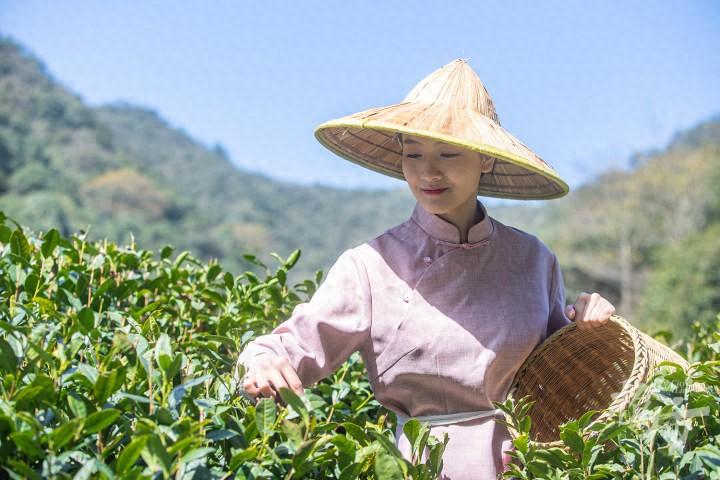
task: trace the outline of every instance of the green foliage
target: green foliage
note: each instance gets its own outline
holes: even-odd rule
[[[156,253],[110,242],[89,242],[85,234],[66,237],[53,229],[39,236],[27,231],[0,212],[0,468],[12,478],[234,478],[399,478],[436,479],[442,465],[441,456],[447,442],[428,435],[428,428],[413,421],[406,425],[415,446],[414,459],[429,452],[428,461],[406,461],[395,446],[387,414],[374,399],[358,354],[301,398],[288,389],[283,391],[284,406],[267,399],[253,405],[240,395],[235,361],[241,348],[256,335],[265,333],[290,315],[295,304],[312,296],[322,276],[290,286],[286,274],[299,260],[300,250],[285,258],[272,254],[278,264],[272,269],[248,253],[245,260],[256,265],[263,275],[247,271],[235,277],[214,261],[202,263],[185,251],[177,253],[169,244]]]
[[[531,435],[531,423],[527,413],[531,404],[528,397],[514,402],[510,399],[495,405],[506,413],[506,425],[514,434],[512,457],[513,461],[503,478],[538,479],[716,479],[720,478],[720,333],[720,314],[715,321],[706,326],[696,322],[693,326],[693,337],[686,340],[682,347],[693,362],[687,371],[677,364],[664,362],[649,381],[639,389],[627,408],[604,419],[591,420],[596,412],[589,411],[579,419],[568,422],[560,427],[560,442],[557,446],[533,442]]]
[[[658,267],[654,270],[648,283],[647,292],[641,318],[645,319],[655,327],[670,330],[677,336],[683,336],[690,333],[690,325],[695,321],[709,325],[713,319],[711,312],[720,310],[720,224],[716,224],[701,233],[693,235],[681,242],[670,246],[659,255]]]
[[[265,272],[262,277],[248,271],[235,277],[216,262],[204,263],[167,245],[157,253],[107,242],[89,242],[84,235],[62,236],[56,229],[36,236],[0,212],[0,467],[13,478],[195,478],[363,478],[436,479],[442,467],[442,453],[448,440],[432,437],[427,427],[412,419],[403,428],[412,448],[412,462],[402,457],[392,441],[394,418],[375,401],[358,354],[354,355],[332,375],[302,396],[283,389],[281,406],[268,399],[252,404],[237,393],[239,372],[233,363],[243,345],[287,317],[297,303],[312,296],[322,275],[289,287],[286,273],[299,261],[299,250],[286,259],[273,254],[278,265],[272,269],[248,253],[247,258]],[[626,409],[606,419],[592,421],[594,410],[560,427],[561,446],[548,448],[531,441],[527,400],[496,404],[507,413],[508,425],[516,434],[507,478],[717,478],[720,455],[720,315],[714,323],[693,322],[692,335],[679,346],[692,363],[688,373],[670,363],[660,369],[642,393]]]

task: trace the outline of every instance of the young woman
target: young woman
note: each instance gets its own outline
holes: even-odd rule
[[[401,427],[410,416],[431,423],[433,435],[450,434],[444,456],[443,479],[494,479],[503,467],[503,449],[509,447],[509,432],[498,422],[492,402],[505,400],[513,376],[533,349],[555,331],[573,320],[583,329],[606,322],[615,308],[597,293],[583,293],[566,309],[561,269],[553,252],[536,237],[492,219],[476,195],[512,198],[555,198],[568,193],[568,187],[547,163],[500,126],[491,98],[475,73],[464,60],[455,60],[419,82],[402,103],[362,112],[323,124],[315,131],[319,142],[343,157],[378,172],[406,180],[417,202],[410,218],[370,241],[342,253],[310,301],[297,306],[290,317],[269,334],[258,337],[246,347],[237,361],[247,368],[243,386],[249,396],[277,398],[280,387],[288,387],[298,392],[334,372],[355,350],[361,353],[377,400],[399,416],[395,442],[407,457],[411,449]]]

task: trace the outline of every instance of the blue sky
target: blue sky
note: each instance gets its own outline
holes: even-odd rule
[[[93,105],[122,100],[154,109],[173,126],[181,128],[205,144],[222,143],[237,166],[284,180],[346,187],[387,188],[404,184],[337,158],[314,140],[313,129],[324,121],[368,108],[398,102],[425,75],[455,58],[467,58],[493,97],[502,125],[547,160],[573,188],[602,170],[623,166],[632,152],[666,145],[674,133],[720,112],[720,1],[514,1],[492,2],[467,1],[261,2],[223,1],[66,1],[0,0],[0,32],[15,38],[42,59],[55,78]]]

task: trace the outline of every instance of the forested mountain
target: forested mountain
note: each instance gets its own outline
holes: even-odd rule
[[[613,300],[620,312],[649,330],[664,328],[683,334],[693,319],[708,320],[706,310],[717,311],[720,307],[720,241],[718,228],[720,220],[720,114],[689,130],[678,133],[665,149],[634,155],[630,171],[610,171],[565,197],[532,210],[514,210],[506,212],[513,223],[536,233],[555,250],[562,263],[570,301],[580,290],[596,291]]]
[[[237,271],[252,268],[241,256],[247,253],[261,254],[261,260],[269,262],[269,251],[285,256],[299,247],[304,252],[293,274],[299,278],[328,267],[343,249],[357,244],[407,218],[415,201],[404,188],[393,191],[350,191],[333,188],[297,186],[243,171],[232,165],[221,146],[207,147],[180,129],[173,128],[154,111],[126,104],[115,104],[93,109],[51,77],[41,62],[7,37],[0,42],[0,208],[24,224],[41,231],[55,226],[65,234],[91,226],[90,237],[128,241],[129,232],[147,249],[171,243],[179,249],[188,249],[201,258],[219,257],[226,267]]]
[[[221,146],[205,146],[149,109],[122,103],[92,108],[50,76],[42,63],[10,38],[0,38],[0,210],[36,231],[57,228],[65,234],[90,227],[90,237],[127,242],[130,231],[142,248],[156,248],[168,243],[204,259],[218,257],[227,269],[238,272],[251,267],[241,255],[254,252],[268,263],[270,251],[286,256],[299,247],[304,253],[290,280],[298,280],[319,269],[327,269],[343,250],[367,240],[409,217],[414,201],[405,187],[394,191],[358,191],[293,185],[243,171],[232,165]],[[682,334],[691,320],[720,308],[720,187],[720,114],[674,137],[665,149],[635,154],[630,170],[609,172],[559,200],[492,207],[489,213],[502,221],[535,234],[551,246],[561,260],[570,302],[579,291],[599,291],[619,306],[619,312],[649,330],[666,327]]]

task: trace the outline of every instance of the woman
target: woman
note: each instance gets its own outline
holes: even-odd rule
[[[374,109],[322,124],[315,132],[319,141],[337,154],[372,170],[406,180],[417,202],[410,219],[365,243],[342,253],[310,301],[297,306],[291,317],[268,334],[258,337],[246,347],[237,361],[247,367],[243,387],[250,396],[277,397],[282,386],[299,392],[331,373],[355,351],[361,352],[377,401],[398,414],[397,445],[409,459],[410,447],[401,427],[410,416],[432,423],[432,435],[450,434],[444,456],[443,479],[495,478],[503,467],[502,452],[510,437],[505,427],[497,422],[492,402],[505,400],[513,376],[533,349],[552,333],[573,320],[584,329],[606,322],[615,309],[597,293],[583,293],[564,311],[564,289],[560,267],[554,254],[536,237],[491,219],[476,195],[516,198],[555,198],[566,194],[569,189],[549,165],[500,126],[491,98],[473,70],[463,60],[454,61],[422,80],[400,104]]]

